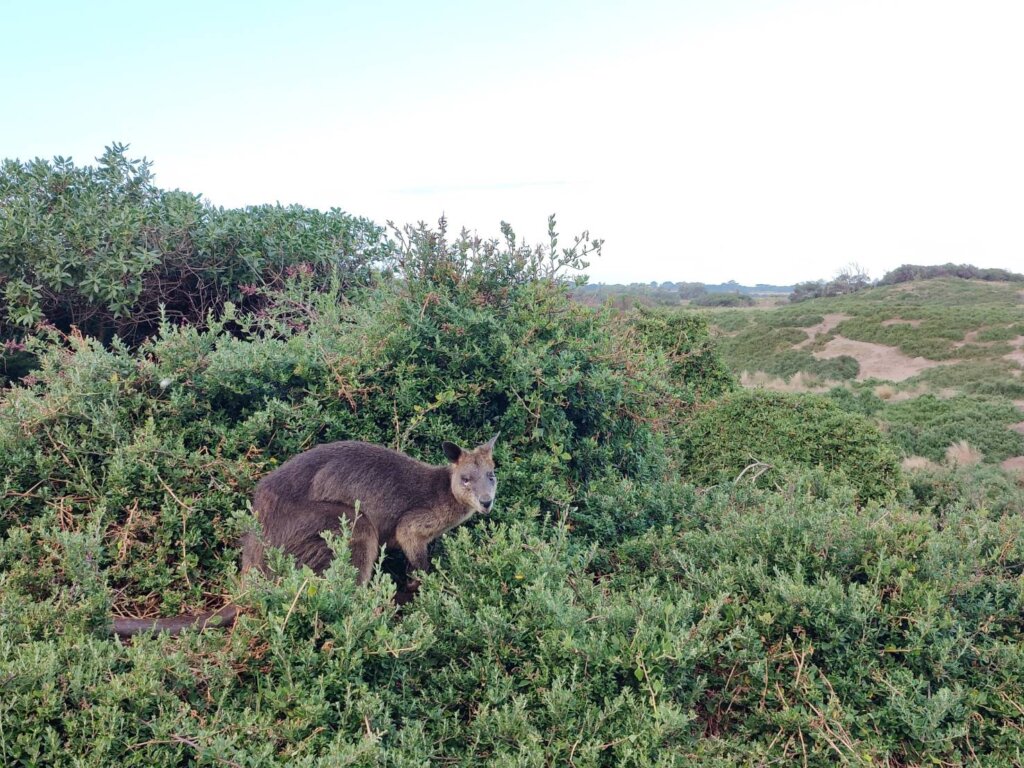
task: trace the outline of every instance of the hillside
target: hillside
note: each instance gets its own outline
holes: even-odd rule
[[[990,447],[979,460],[1003,463],[1008,469],[1023,465],[1021,434],[1024,430],[1024,295],[1019,284],[940,278],[871,288],[851,295],[819,299],[767,309],[712,311],[712,323],[724,360],[746,385],[786,391],[828,391],[841,384],[837,399],[846,402],[854,395],[859,405],[893,429],[910,409],[943,411],[949,420],[957,411],[982,410],[1000,438],[982,440]],[[962,440],[978,449],[978,424],[965,419],[960,429],[948,429],[946,450]],[[939,446],[931,445],[926,452],[931,459],[942,458]],[[910,451],[913,443],[905,441],[904,448]]]

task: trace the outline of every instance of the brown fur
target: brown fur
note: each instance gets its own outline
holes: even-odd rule
[[[428,546],[432,541],[478,512],[485,513],[491,508],[496,490],[493,456],[496,437],[468,452],[447,441],[442,447],[450,465],[432,466],[385,447],[353,440],[319,445],[290,459],[258,483],[252,503],[263,535],[248,534],[242,538],[242,571],[265,568],[264,547],[278,547],[319,574],[326,569],[334,555],[321,535],[325,532],[339,533],[343,518],[349,523],[351,558],[358,572],[358,583],[367,583],[382,546],[401,549],[411,570],[429,570]],[[191,626],[227,626],[233,622],[237,609],[229,605],[216,612],[196,616],[186,615],[157,620],[114,619],[114,632],[124,636],[146,631],[170,631],[173,635]]]

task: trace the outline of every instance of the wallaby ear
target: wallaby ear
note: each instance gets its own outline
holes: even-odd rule
[[[500,431],[492,437],[489,441],[482,446],[482,447],[486,448],[487,452],[493,452],[494,447],[496,442],[500,435]]]
[[[451,463],[457,463],[459,459],[464,452],[458,445],[448,441],[444,441],[442,444],[442,449],[445,456]]]

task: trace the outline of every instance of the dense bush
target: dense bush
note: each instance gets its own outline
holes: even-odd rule
[[[780,764],[967,764],[977,755],[994,765],[1012,765],[1024,756],[1022,600],[1018,582],[1024,563],[1024,524],[1018,514],[999,516],[971,508],[922,515],[897,506],[857,508],[845,489],[802,474],[785,494],[740,488],[689,494],[675,526],[653,529],[616,547],[614,570],[595,572],[561,527],[542,537],[519,523],[453,533],[442,568],[425,578],[419,597],[397,615],[386,577],[361,590],[343,559],[321,579],[279,562],[276,579],[252,582],[239,596],[249,608],[232,632],[140,640],[126,647],[98,636],[88,629],[103,610],[98,531],[38,530],[49,556],[40,567],[27,553],[27,530],[0,545],[0,652],[5,694],[0,700],[0,755],[6,765],[85,763],[149,766],[193,764],[284,765],[583,765],[604,766]],[[53,578],[60,589],[35,597],[20,587]]]
[[[1024,281],[1024,274],[1015,273],[1007,270],[995,268],[979,268],[972,265],[948,263],[944,265],[915,265],[905,264],[885,274],[878,284],[884,285],[948,277],[988,281],[1006,281],[1017,282]]]
[[[1024,755],[1024,714],[1019,709],[1024,667],[1019,575],[1024,563],[1020,536],[1024,520],[1016,513],[996,514],[968,503],[936,514],[918,514],[898,506],[855,508],[836,485],[802,475],[787,493],[713,493],[691,508],[692,522],[682,531],[654,531],[619,548],[625,559],[611,580],[611,592],[652,589],[666,598],[682,593],[702,608],[690,634],[692,653],[667,652],[657,670],[665,676],[665,690],[683,692],[694,675],[703,678],[695,713],[707,736],[747,734],[745,745],[727,745],[733,764],[849,765],[1014,764]],[[692,662],[692,670],[681,672],[679,658]]]
[[[695,306],[702,307],[735,307],[752,306],[756,303],[754,298],[750,295],[737,293],[706,293],[692,299],[691,303]]]
[[[871,282],[869,276],[862,268],[854,263],[840,270],[832,280],[828,281],[820,280],[803,282],[796,285],[789,297],[790,303],[797,303],[817,298],[843,296],[861,291],[870,286]]]
[[[825,397],[776,393],[759,390],[746,390],[727,395],[699,409],[686,424],[682,461],[687,477],[697,484],[721,483],[745,476],[763,483],[784,484],[796,469],[820,467],[828,472],[840,474],[855,489],[861,500],[882,498],[903,486],[896,453],[869,419],[846,412]]]
[[[981,464],[945,466],[935,465],[909,472],[908,479],[915,506],[943,516],[964,514],[974,510],[982,510],[994,519],[1007,515],[1018,515],[1024,508],[1024,483],[1015,480],[1013,476],[990,464]]]
[[[953,388],[962,393],[1005,397],[1012,399],[1024,399],[1024,379],[1019,374],[1020,368],[1007,360],[991,360],[981,362],[977,361],[957,363],[933,368],[923,372],[905,383],[910,386],[926,385],[936,389]]]
[[[972,395],[941,399],[931,395],[924,395],[915,399],[893,404],[886,409],[885,416],[892,440],[908,455],[920,455],[936,461],[942,460],[948,447],[960,441],[965,441],[982,452],[985,462],[997,462],[1011,456],[1024,454],[1024,436],[1009,429],[1010,425],[1021,421],[1021,412],[1007,399]]]
[[[250,522],[245,507],[255,479],[281,461],[319,442],[357,438],[387,444],[436,463],[445,438],[470,444],[502,431],[499,521],[560,519],[573,526],[575,536],[613,542],[669,520],[675,510],[661,505],[624,514],[609,498],[627,499],[667,474],[673,460],[664,428],[686,408],[732,385],[708,345],[706,326],[698,319],[614,318],[570,301],[560,271],[581,265],[586,243],[540,252],[519,245],[510,229],[503,244],[448,239],[443,229],[409,231],[400,252],[401,275],[347,303],[301,274],[285,292],[270,293],[259,316],[240,314],[232,306],[202,329],[165,323],[158,334],[135,350],[53,330],[33,342],[41,365],[27,386],[14,387],[0,405],[0,534],[54,513],[73,531],[89,520],[103,532],[100,565],[117,593],[117,610],[172,613],[200,607],[223,589],[237,555],[232,543]]]
[[[108,342],[115,334],[132,345],[156,330],[162,312],[171,320],[199,323],[229,300],[241,305],[259,288],[282,285],[288,272],[304,269],[351,284],[366,281],[370,265],[390,254],[382,229],[365,220],[354,218],[336,209],[326,213],[297,206],[261,206],[235,210],[216,208],[187,192],[158,189],[147,161],[129,159],[126,146],[114,144],[91,166],[78,167],[69,159],[4,161],[0,175],[0,339],[10,339],[39,322],[48,322],[67,332],[72,326]]]
[[[1018,764],[1024,759],[1023,524],[1020,487],[988,467],[914,473],[907,492],[891,447],[867,418],[879,405],[863,390],[833,399],[738,392],[710,343],[705,318],[694,313],[594,311],[569,300],[575,273],[598,243],[584,236],[560,248],[552,224],[548,245],[525,247],[506,224],[500,243],[420,226],[395,231],[394,261],[374,281],[354,286],[339,270],[296,269],[191,324],[167,313],[151,337],[133,343],[45,325],[23,340],[39,368],[0,394],[0,759],[3,765],[589,766]],[[342,535],[331,542],[340,556],[322,578],[271,552],[269,576],[236,577],[236,537],[254,524],[247,504],[255,480],[288,457],[324,440],[362,437],[437,462],[442,438],[471,444],[498,432],[499,493],[494,515],[446,534],[416,598],[399,610],[389,573],[358,589]],[[244,609],[233,629],[114,642],[108,634],[110,611],[150,616],[219,605],[228,598]],[[772,323],[781,337],[814,317],[803,309]]]
[[[735,378],[721,361],[717,347],[711,340],[707,318],[700,314],[660,311],[638,308],[630,318],[630,325],[637,330],[652,352],[663,354],[668,364],[669,379],[682,400],[690,403],[695,399],[705,400],[714,398],[736,387]]]

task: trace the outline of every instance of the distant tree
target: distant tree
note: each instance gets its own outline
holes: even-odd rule
[[[694,299],[707,294],[707,288],[703,283],[695,282],[685,282],[683,283],[678,283],[678,292],[680,299]]]
[[[754,298],[748,295],[739,293],[709,293],[698,297],[693,300],[692,304],[696,306],[709,307],[736,307],[753,306],[755,302]]]
[[[789,297],[789,301],[793,303],[826,296],[838,296],[857,292],[871,285],[870,278],[866,270],[854,261],[839,271],[831,281],[808,281],[797,284]]]
[[[862,290],[870,285],[870,277],[866,270],[855,262],[851,262],[845,267],[841,269],[827,286],[828,295],[842,295]]]
[[[927,266],[905,264],[885,274],[878,284],[885,285],[946,277],[951,277],[989,281],[1024,282],[1024,274],[1015,273],[1004,269],[994,268],[979,268],[972,265],[947,263],[948,264]]]
[[[816,281],[807,281],[796,284],[788,299],[792,304],[826,295],[825,290],[826,283],[821,279]]]

